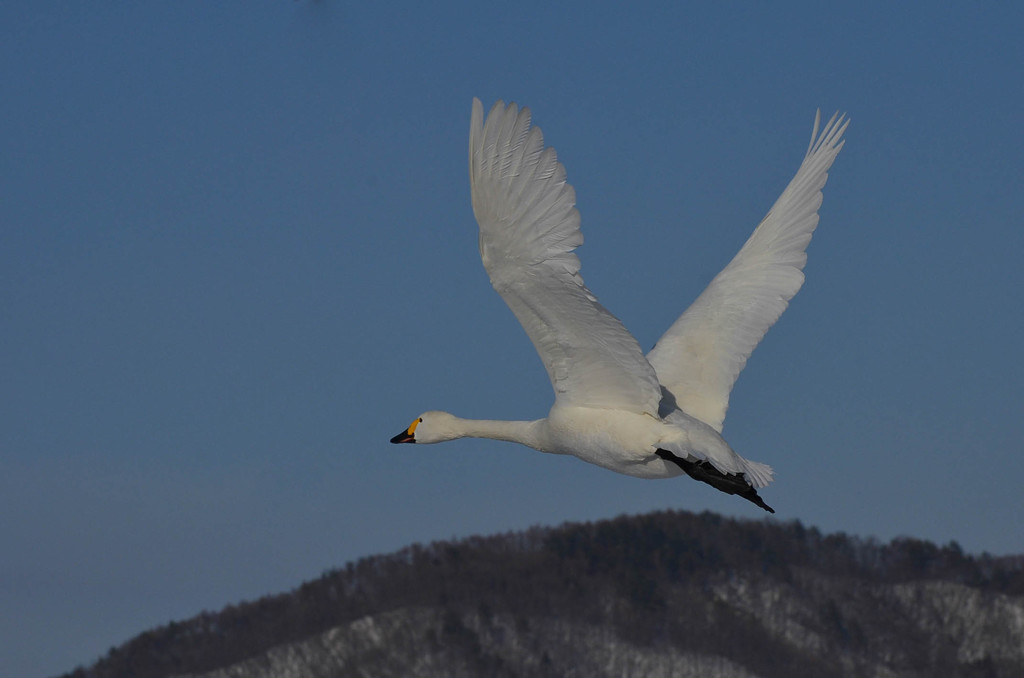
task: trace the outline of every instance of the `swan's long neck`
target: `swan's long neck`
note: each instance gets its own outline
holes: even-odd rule
[[[458,436],[501,440],[523,444],[544,451],[544,442],[542,432],[544,420],[526,421],[481,420],[456,418]]]

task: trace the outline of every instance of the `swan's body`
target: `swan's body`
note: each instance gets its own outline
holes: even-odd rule
[[[819,136],[817,117],[809,150],[795,177],[737,255],[671,327],[646,357],[635,339],[584,285],[574,249],[582,243],[574,192],[553,149],[544,147],[540,128],[531,127],[529,110],[497,102],[484,122],[482,104],[474,98],[470,135],[470,174],[473,209],[480,227],[481,257],[492,283],[525,328],[546,368],[557,396],[547,418],[533,421],[464,420],[443,412],[425,412],[391,442],[434,443],[464,437],[490,438],[520,443],[548,453],[567,454],[620,473],[645,478],[672,477],[684,472],[723,491],[739,495],[772,512],[755,491],[772,481],[772,468],[737,455],[720,435],[730,391],[747,358],[802,284],[806,249],[818,220],[817,212],[828,170],[843,144],[844,119],[833,117]]]

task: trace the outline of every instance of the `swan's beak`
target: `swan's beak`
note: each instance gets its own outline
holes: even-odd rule
[[[404,443],[415,443],[415,438],[413,434],[410,430],[405,430],[397,435],[390,439],[390,442],[395,444]]]
[[[422,416],[413,421],[407,429],[401,433],[393,437],[390,442],[395,444],[402,443],[416,443],[414,433],[417,427],[422,421]]]

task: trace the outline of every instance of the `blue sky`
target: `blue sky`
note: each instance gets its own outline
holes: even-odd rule
[[[1002,6],[786,3],[514,3],[385,4],[269,1],[238,3],[6,3],[0,10],[0,659],[9,675],[46,676],[87,662],[148,627],[294,586],[351,559],[416,542],[675,507],[761,519],[759,508],[685,479],[642,481],[499,442],[461,441],[437,447],[391,446],[387,441],[423,409],[445,409],[470,418],[544,417],[553,397],[545,373],[516,320],[489,286],[478,256],[465,167],[471,97],[528,104],[576,188],[587,243],[579,251],[587,284],[648,348],[737,250],[797,169],[818,108],[849,112],[848,142],[832,170],[801,293],[754,354],[733,393],[724,434],[741,454],[775,466],[778,481],[761,493],[783,519],[880,539],[909,535],[996,553],[1023,552],[1024,374],[1019,353],[1024,336],[1021,136],[1024,9]]]

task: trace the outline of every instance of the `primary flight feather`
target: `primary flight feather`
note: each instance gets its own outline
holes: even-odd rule
[[[842,136],[849,121],[835,115],[819,133],[820,117],[816,116],[810,146],[794,178],[736,256],[668,330],[647,356],[621,322],[600,304],[584,283],[575,249],[583,242],[573,189],[553,148],[545,147],[540,128],[531,126],[529,109],[498,101],[485,119],[480,101],[474,98],[470,129],[469,162],[472,205],[479,227],[480,255],[492,284],[516,316],[538,352],[556,393],[548,418],[532,421],[466,420],[443,412],[427,411],[390,442],[435,443],[462,437],[483,437],[522,443],[544,452],[568,454],[624,474],[653,478],[687,475],[774,512],[756,492],[772,480],[772,468],[737,455],[720,435],[732,387],[750,354],[802,285],[807,246],[816,226],[828,170],[843,145]]]

